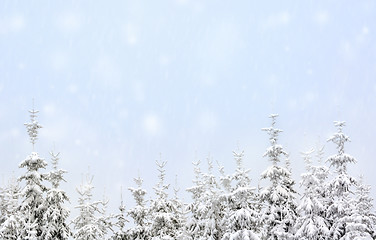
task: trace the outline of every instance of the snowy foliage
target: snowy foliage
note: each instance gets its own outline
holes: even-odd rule
[[[251,181],[248,175],[249,171],[243,168],[242,161],[244,156],[244,152],[236,153],[238,152],[233,152],[237,167],[236,172],[232,175],[232,179],[236,182],[234,190],[225,197],[228,203],[228,220],[225,235],[221,238],[225,240],[229,239],[234,240],[250,239],[248,240],[258,240],[260,239],[258,235],[259,231],[259,214],[257,200],[254,188],[250,186]]]
[[[160,239],[176,239],[179,231],[183,226],[183,222],[179,218],[179,212],[180,204],[176,206],[176,201],[169,200],[166,190],[170,187],[164,183],[165,175],[165,168],[166,162],[160,162],[156,161],[157,167],[158,165],[159,177],[158,175],[159,180],[158,184],[154,188],[157,199],[151,201],[149,212],[150,220],[150,227],[149,231],[151,239],[155,240]]]
[[[45,230],[44,230],[42,235],[43,239],[68,239],[71,233],[67,221],[70,212],[63,204],[69,201],[67,194],[63,190],[59,189],[60,182],[64,181],[63,174],[67,172],[58,168],[59,157],[59,153],[55,154],[53,152],[49,152],[52,158],[52,162],[53,170],[49,173],[48,180],[52,183],[52,188],[47,191],[47,195],[45,203],[46,211],[44,216],[44,220],[46,224]]]
[[[351,139],[342,132],[345,122],[341,122],[335,121],[334,124],[338,130],[328,141],[335,143],[337,148],[338,154],[331,156],[327,159],[331,167],[335,167],[336,175],[328,184],[328,191],[331,197],[328,210],[327,211],[327,218],[330,222],[330,237],[335,240],[343,238],[346,234],[348,230],[346,226],[351,219],[349,217],[353,208],[353,203],[351,200],[353,194],[352,193],[356,184],[356,179],[348,175],[347,170],[347,164],[356,162],[355,158],[345,153],[344,144]]]
[[[94,188],[92,184],[93,177],[86,176],[86,183],[81,185],[80,188],[76,189],[79,194],[79,204],[76,208],[80,211],[79,215],[72,222],[74,226],[75,231],[73,237],[78,240],[89,240],[104,239],[106,234],[107,230],[104,226],[108,226],[108,222],[106,222],[102,217],[98,216],[103,213],[100,208],[100,205],[104,203],[100,201],[92,201],[92,189]]]
[[[272,165],[265,170],[261,175],[261,179],[267,179],[272,184],[261,189],[260,196],[260,200],[263,207],[261,213],[262,214],[261,221],[264,226],[262,236],[266,239],[292,239],[294,231],[293,227],[296,217],[296,209],[294,183],[291,177],[291,172],[285,167],[278,165],[283,155],[287,158],[287,153],[284,151],[282,146],[277,143],[279,134],[282,130],[275,128],[276,119],[278,115],[273,114],[269,117],[272,119],[272,127],[261,129],[268,132],[271,145],[266,151],[263,156],[268,158]]]
[[[326,209],[327,208],[325,196],[322,191],[323,181],[326,178],[328,170],[323,166],[312,166],[311,154],[315,151],[312,148],[312,150],[302,153],[304,159],[306,163],[307,172],[301,175],[302,179],[301,184],[304,188],[304,195],[297,209],[299,215],[296,221],[295,226],[296,231],[295,235],[295,239],[320,240],[329,238],[329,224],[325,217]]]
[[[347,171],[348,163],[355,163],[356,159],[346,153],[343,145],[351,139],[342,132],[345,122],[335,122],[338,131],[328,140],[336,144],[338,153],[326,159],[333,171],[323,164],[324,155],[323,146],[316,149],[317,165],[312,159],[313,150],[302,153],[306,166],[306,172],[301,175],[301,187],[303,191],[298,205],[296,199],[295,182],[292,178],[292,170],[289,155],[278,142],[279,134],[283,131],[275,127],[277,115],[271,115],[272,127],[262,129],[269,134],[270,145],[263,156],[269,159],[270,165],[261,175],[262,184],[257,189],[251,185],[250,170],[243,167],[244,151],[233,152],[236,168],[232,174],[227,174],[223,166],[218,163],[219,168],[217,173],[213,172],[213,158],[207,157],[208,168],[206,172],[201,172],[200,161],[194,163],[195,178],[191,187],[187,189],[191,196],[191,202],[187,203],[180,200],[178,196],[179,189],[177,185],[173,188],[174,197],[168,197],[171,192],[170,185],[165,183],[165,162],[157,162],[159,182],[154,186],[155,198],[145,201],[146,190],[142,188],[143,180],[139,177],[135,178],[136,187],[129,188],[136,204],[126,212],[122,197],[117,215],[107,213],[108,200],[105,196],[102,201],[92,201],[93,193],[92,176],[87,175],[84,183],[76,189],[79,195],[77,208],[79,212],[72,222],[72,233],[67,222],[70,212],[64,205],[70,204],[67,194],[59,187],[66,171],[58,168],[59,154],[52,153],[52,169],[49,173],[42,172],[48,164],[34,150],[40,126],[36,119],[37,111],[31,110],[31,122],[26,125],[34,151],[18,166],[26,171],[18,178],[11,178],[7,186],[0,188],[0,239],[22,240],[69,239],[84,240],[106,239],[117,240],[263,240],[295,239],[317,240],[338,239],[342,240],[363,239],[376,239],[376,217],[370,195],[370,187],[350,176]],[[132,223],[128,223],[127,217],[133,219]]]
[[[142,184],[143,180],[138,176],[138,178],[134,178],[134,180],[137,186],[137,188],[129,188],[135,200],[136,204],[136,206],[128,211],[128,215],[133,219],[134,223],[135,226],[130,228],[128,232],[129,232],[129,237],[132,239],[136,240],[147,239],[149,235],[148,236],[149,220],[147,219],[148,213],[148,207],[147,209],[145,198],[146,192],[147,191],[142,188]]]

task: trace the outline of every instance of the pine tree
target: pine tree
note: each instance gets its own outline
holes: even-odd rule
[[[287,156],[287,153],[284,151],[282,146],[277,143],[279,134],[282,130],[275,128],[276,119],[278,115],[273,114],[269,117],[272,119],[272,127],[261,129],[268,132],[271,145],[264,154],[264,157],[268,157],[272,164],[272,166],[268,167],[261,175],[261,179],[269,179],[271,185],[263,188],[260,194],[260,200],[263,205],[261,221],[264,226],[262,239],[291,239],[293,234],[293,227],[296,215],[294,190],[293,189],[294,182],[291,178],[291,172],[284,167],[278,165],[283,155]]]
[[[178,210],[173,201],[170,200],[166,191],[169,187],[169,183],[167,186],[164,182],[165,176],[165,168],[166,162],[160,162],[156,161],[157,167],[158,165],[159,177],[158,175],[159,180],[158,184],[154,187],[156,198],[152,200],[149,211],[149,215],[151,218],[150,233],[151,239],[155,240],[160,239],[165,239],[163,240],[172,239],[176,239],[176,233],[182,228],[181,224],[177,218],[176,214]]]
[[[296,230],[295,239],[314,240],[323,240],[329,238],[329,224],[325,217],[326,208],[325,199],[322,193],[322,166],[316,166],[318,167],[312,165],[311,154],[315,151],[312,149],[302,153],[304,159],[306,164],[306,168],[307,172],[301,175],[302,179],[301,184],[304,188],[304,194],[301,202],[298,207],[299,216],[296,222],[295,226]],[[319,156],[321,156],[321,152],[319,152]]]
[[[353,202],[350,216],[347,217],[346,222],[346,234],[341,238],[345,240],[356,239],[376,239],[376,214],[372,213],[373,207],[373,199],[369,196],[370,190],[370,186],[364,184],[362,175],[356,186],[356,197]]]
[[[41,236],[46,226],[45,221],[43,217],[45,213],[46,209],[44,194],[47,192],[48,188],[42,183],[48,178],[47,174],[41,173],[39,171],[46,168],[47,164],[39,155],[37,152],[34,152],[34,148],[38,135],[38,130],[41,126],[36,119],[38,111],[34,110],[30,111],[31,123],[25,123],[33,148],[33,152],[23,161],[19,165],[20,168],[26,168],[26,173],[19,178],[20,181],[24,180],[25,184],[21,194],[22,200],[20,208],[20,214],[23,221],[21,237],[24,238],[31,238],[33,234],[38,239],[43,239]]]
[[[328,184],[328,192],[330,192],[330,201],[327,218],[330,222],[330,238],[334,240],[341,239],[347,232],[346,226],[348,222],[352,207],[353,208],[351,199],[352,195],[351,192],[356,184],[356,179],[348,175],[347,170],[347,164],[356,162],[355,158],[345,153],[344,145],[351,139],[343,133],[343,127],[345,126],[345,122],[341,122],[335,121],[334,124],[338,130],[328,141],[335,143],[338,151],[337,155],[330,156],[327,160],[330,164],[331,167],[335,167],[336,175]]]
[[[259,229],[258,222],[259,214],[257,211],[257,206],[256,199],[255,188],[250,186],[251,180],[248,175],[250,170],[244,169],[242,161],[244,156],[244,151],[239,153],[233,152],[237,167],[236,172],[232,175],[232,179],[237,182],[232,192],[227,195],[227,199],[229,210],[229,219],[226,232],[221,240],[241,240],[245,239],[252,240],[258,240],[260,239],[258,235]]]
[[[136,202],[136,206],[128,211],[128,215],[133,219],[134,223],[134,227],[130,228],[128,232],[130,239],[135,240],[144,240],[149,239],[149,227],[150,225],[148,217],[148,210],[145,199],[146,191],[142,187],[143,180],[138,176],[137,178],[133,178],[138,188],[129,188]]]
[[[65,202],[69,202],[69,199],[65,191],[59,189],[61,181],[65,181],[63,175],[67,171],[58,168],[59,158],[59,153],[56,154],[51,151],[50,154],[52,158],[52,164],[53,170],[49,173],[48,180],[52,183],[52,188],[48,190],[45,204],[47,209],[44,216],[45,220],[47,224],[46,228],[42,235],[43,239],[62,239],[60,240],[68,239],[71,234],[67,221],[70,211],[64,205]]]
[[[100,205],[103,202],[99,201],[92,202],[92,193],[93,187],[92,183],[93,177],[86,176],[86,184],[81,184],[80,188],[76,188],[79,195],[79,204],[76,208],[80,211],[78,216],[73,220],[74,229],[76,230],[73,235],[74,239],[79,240],[88,240],[105,239],[105,233],[102,228],[102,224],[98,218],[97,214],[101,214]]]
[[[4,190],[4,197],[3,201],[6,203],[6,207],[3,212],[4,222],[0,226],[0,235],[1,239],[8,240],[17,240],[21,233],[20,226],[21,220],[18,213],[19,203],[20,188],[17,179],[14,177],[12,177],[9,182],[7,187]]]

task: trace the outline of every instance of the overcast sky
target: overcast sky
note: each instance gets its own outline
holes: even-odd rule
[[[192,161],[199,159],[204,163],[208,155],[226,167],[226,172],[231,173],[235,167],[231,151],[238,147],[245,150],[245,165],[251,169],[252,184],[257,185],[260,173],[270,164],[262,156],[269,143],[267,134],[260,129],[270,125],[269,113],[279,113],[277,126],[284,130],[279,141],[290,153],[294,177],[297,181],[305,166],[299,153],[315,146],[318,142],[325,145],[325,158],[336,153],[332,143],[326,143],[326,139],[335,131],[333,120],[346,120],[348,125],[344,130],[353,140],[346,147],[347,152],[357,158],[358,163],[349,167],[352,175],[364,174],[366,183],[372,184],[372,196],[376,198],[376,149],[374,140],[376,132],[376,2],[371,0],[359,1],[215,1],[187,0],[165,1],[17,1],[5,0],[0,3],[0,169],[2,185],[14,171],[17,176],[26,170],[18,170],[18,165],[32,150],[23,122],[29,122],[28,111],[34,98],[36,109],[40,110],[39,121],[44,127],[40,132],[36,150],[45,160],[50,160],[48,153],[53,148],[61,153],[61,167],[68,171],[63,188],[69,193],[73,205],[77,204],[75,188],[90,165],[90,173],[94,174],[95,198],[101,198],[105,188],[113,213],[119,202],[121,185],[127,206],[135,205],[127,188],[134,185],[132,179],[139,172],[150,195],[157,177],[155,159],[167,160],[167,181],[174,185],[175,175],[182,190],[190,186],[193,175]],[[181,192],[181,196],[189,201],[189,194]]]

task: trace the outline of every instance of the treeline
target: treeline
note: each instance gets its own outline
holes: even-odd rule
[[[38,111],[30,110],[31,122],[25,124],[33,148],[33,152],[18,166],[25,170],[22,176],[9,179],[8,185],[0,189],[0,239],[75,239],[79,240],[108,239],[120,240],[131,239],[147,240],[151,239],[240,240],[321,239],[376,239],[376,217],[370,196],[370,187],[364,184],[361,178],[357,179],[349,175],[347,171],[348,164],[356,162],[355,158],[345,152],[345,144],[350,138],[343,133],[344,122],[335,122],[337,132],[328,140],[336,145],[337,153],[324,160],[323,146],[301,154],[306,163],[306,172],[301,174],[300,185],[304,193],[298,197],[296,183],[292,178],[288,154],[278,142],[278,136],[283,131],[275,127],[277,115],[271,115],[272,127],[261,129],[269,135],[270,145],[263,156],[270,161],[270,166],[260,175],[265,184],[264,188],[252,185],[248,170],[243,167],[244,152],[239,150],[233,152],[236,169],[233,174],[226,174],[223,167],[219,167],[219,178],[213,172],[213,164],[209,158],[207,171],[202,171],[200,162],[193,163],[195,175],[193,186],[187,189],[193,199],[188,203],[182,202],[177,195],[178,189],[174,189],[174,196],[168,196],[167,191],[171,185],[165,183],[165,162],[157,162],[159,177],[158,184],[154,187],[155,198],[147,202],[145,197],[147,193],[142,186],[143,180],[139,177],[135,178],[135,187],[128,188],[134,198],[135,206],[126,210],[122,201],[117,213],[110,214],[106,211],[108,200],[96,201],[92,199],[92,177],[88,175],[85,182],[76,189],[79,195],[77,208],[80,212],[69,222],[70,210],[64,206],[69,199],[65,191],[59,188],[66,172],[59,168],[59,154],[51,152],[52,171],[44,172],[48,163],[34,151],[34,147],[41,126],[36,119]]]

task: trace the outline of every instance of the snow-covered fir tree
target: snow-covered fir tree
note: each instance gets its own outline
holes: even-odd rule
[[[133,179],[136,184],[137,188],[130,187],[129,189],[131,192],[136,203],[136,206],[129,210],[128,214],[133,220],[134,226],[128,229],[128,235],[130,239],[136,240],[140,240],[149,239],[149,229],[150,223],[148,217],[148,209],[146,199],[145,201],[146,190],[142,188],[143,178],[142,180],[139,175],[138,177]]]
[[[263,205],[261,221],[263,225],[263,230],[262,239],[292,239],[293,235],[293,227],[296,216],[296,209],[294,209],[296,205],[293,187],[294,182],[291,177],[291,172],[283,166],[278,165],[283,155],[287,157],[287,153],[283,149],[282,145],[278,144],[278,135],[283,131],[275,127],[276,119],[278,115],[273,114],[269,117],[272,119],[272,127],[261,129],[268,133],[271,145],[266,151],[263,156],[268,158],[273,164],[265,170],[261,175],[261,179],[268,179],[271,185],[262,188],[260,194],[260,200]]]
[[[99,201],[92,201],[92,193],[93,187],[92,183],[93,177],[88,175],[86,178],[86,183],[81,184],[80,187],[76,189],[79,195],[78,206],[75,208],[79,209],[79,215],[72,221],[74,230],[75,230],[73,235],[74,239],[79,240],[88,240],[105,239],[105,233],[102,227],[102,222],[98,219],[98,214],[101,214],[100,204],[103,202]]]
[[[185,190],[191,193],[192,202],[188,204],[187,209],[190,213],[190,218],[187,224],[187,230],[189,234],[192,239],[202,239],[204,231],[204,215],[202,210],[203,208],[203,198],[205,190],[205,186],[203,180],[203,175],[200,168],[200,160],[192,163],[194,167],[195,179],[193,180],[194,186],[193,186]]]
[[[17,179],[13,176],[9,181],[8,186],[4,190],[4,198],[2,201],[7,205],[2,214],[3,219],[4,217],[4,222],[0,226],[0,235],[1,239],[8,240],[17,240],[21,233],[21,227],[20,225],[21,221],[20,217],[18,213],[19,203],[20,188]]]
[[[42,234],[45,229],[46,224],[44,216],[46,211],[45,196],[44,196],[48,189],[44,184],[44,181],[48,179],[48,175],[40,172],[41,169],[45,169],[47,165],[44,159],[41,158],[37,152],[34,152],[34,148],[38,135],[38,130],[41,126],[36,119],[38,111],[34,110],[30,111],[31,123],[25,123],[33,148],[33,152],[23,161],[19,164],[19,168],[26,168],[26,173],[19,178],[19,181],[24,181],[25,185],[21,193],[21,205],[19,210],[20,218],[22,218],[21,228],[22,232],[20,238],[30,238],[33,234],[38,239],[43,239]]]
[[[243,164],[244,151],[239,153],[233,152],[237,167],[235,172],[232,177],[236,184],[231,193],[226,196],[228,204],[229,212],[227,225],[225,233],[221,240],[241,240],[245,239],[252,240],[259,240],[259,215],[256,200],[255,188],[250,186],[251,180],[249,177],[249,169],[244,169]]]
[[[356,179],[348,175],[347,170],[347,164],[356,162],[355,158],[345,153],[344,146],[346,142],[351,141],[349,137],[343,133],[343,127],[345,126],[345,122],[334,121],[334,124],[338,130],[333,136],[327,140],[335,143],[338,153],[329,157],[326,161],[330,163],[330,166],[335,168],[336,175],[328,184],[328,191],[330,194],[330,201],[328,211],[327,218],[330,223],[330,238],[334,240],[340,239],[345,236],[347,231],[346,226],[349,221],[349,217],[353,208],[351,199],[352,197],[352,190],[354,190],[356,183]]]
[[[173,188],[174,192],[174,198],[170,201],[172,201],[175,207],[175,211],[172,213],[174,214],[179,226],[181,226],[177,231],[176,236],[176,240],[188,240],[190,239],[188,230],[186,226],[187,226],[187,218],[186,216],[188,212],[184,209],[186,209],[186,204],[180,200],[178,194],[180,190],[177,183],[177,175],[175,178],[175,187]]]
[[[50,152],[53,170],[48,174],[48,180],[52,183],[52,188],[48,190],[46,199],[45,203],[46,211],[44,216],[46,224],[45,230],[44,230],[42,235],[43,239],[59,239],[64,240],[69,238],[71,234],[67,221],[70,213],[69,209],[64,206],[64,203],[69,202],[69,199],[65,191],[60,189],[60,183],[65,180],[63,176],[67,171],[58,168],[59,158],[59,153],[56,154],[52,151]]]
[[[160,162],[156,161],[159,173],[158,177],[160,182],[154,187],[156,198],[152,200],[150,205],[149,214],[151,222],[149,232],[152,240],[163,239],[165,240],[170,239],[175,239],[178,237],[176,235],[182,226],[176,214],[178,211],[177,206],[168,197],[167,191],[170,185],[164,183],[165,175],[165,168],[166,162]]]
[[[6,191],[5,187],[0,186],[0,227],[2,223],[5,222],[6,218],[6,214],[7,204],[5,199]]]
[[[114,217],[112,214],[107,214],[107,209],[109,201],[109,200],[104,193],[103,198],[103,199],[100,203],[101,208],[100,209],[100,213],[98,217],[98,225],[102,232],[104,236],[107,236],[111,230],[112,233],[113,231],[113,225],[112,221]]]
[[[199,230],[199,235],[197,239],[221,239],[224,233],[223,218],[226,211],[226,204],[227,203],[223,202],[222,193],[220,190],[220,186],[215,176],[212,171],[213,169],[213,162],[210,157],[207,158],[208,168],[208,173],[202,173],[202,179],[200,184],[202,184],[202,189],[196,187],[196,190],[202,191],[199,201],[200,201],[196,207],[198,211],[198,218],[196,229]]]
[[[297,210],[298,210],[299,215],[296,221],[295,227],[296,231],[295,235],[295,239],[312,240],[323,240],[329,238],[329,224],[325,217],[326,209],[325,199],[322,194],[323,182],[322,184],[323,171],[323,166],[313,166],[311,158],[311,154],[315,151],[313,149],[302,153],[306,166],[306,172],[301,175],[302,179],[301,184],[304,188],[304,194]],[[319,156],[321,156],[320,152]]]
[[[347,217],[346,224],[346,234],[341,238],[345,240],[356,239],[376,239],[376,216],[373,212],[373,199],[369,196],[370,192],[370,186],[363,184],[363,177],[361,176],[356,186],[355,199],[353,199],[353,202],[350,216]]]
[[[125,228],[125,226],[128,221],[126,218],[125,213],[126,215],[126,210],[125,206],[123,202],[122,189],[121,192],[121,200],[119,208],[119,212],[115,217],[117,221],[116,222],[114,225],[117,229],[117,230],[112,238],[114,240],[123,240],[130,239],[127,231]]]

